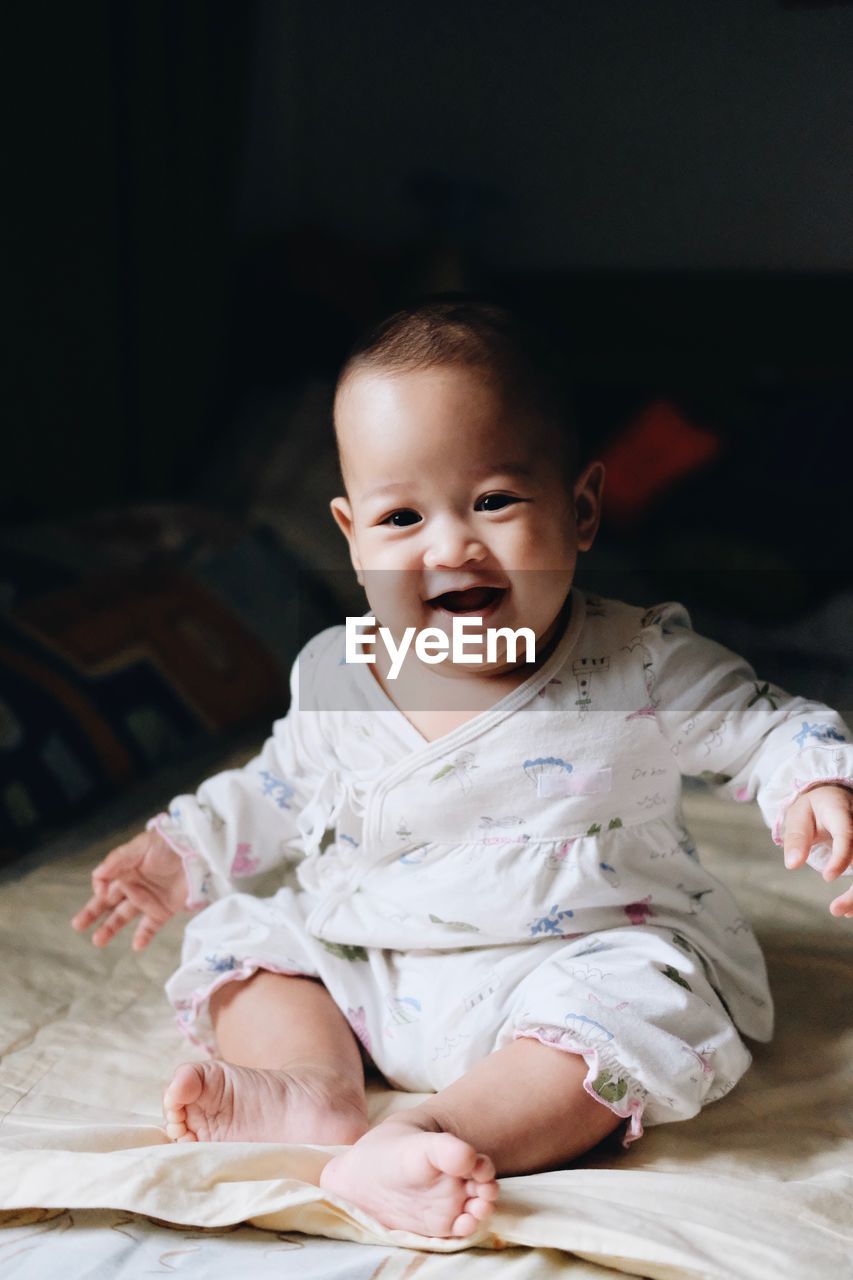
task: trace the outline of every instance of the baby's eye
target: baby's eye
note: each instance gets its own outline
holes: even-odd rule
[[[475,510],[492,511],[498,511],[503,509],[507,506],[522,500],[511,495],[499,493],[487,494],[475,503]]]
[[[397,528],[406,527],[418,522],[422,519],[418,513],[410,509],[404,509],[392,513],[379,523]]]

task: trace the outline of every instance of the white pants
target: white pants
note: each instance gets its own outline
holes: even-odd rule
[[[572,938],[544,937],[516,945],[462,947],[454,951],[391,951],[325,943],[308,934],[303,926],[314,900],[284,887],[270,899],[238,894],[217,901],[192,920],[186,931],[181,965],[165,986],[182,1028],[194,1042],[216,1053],[208,1003],[211,993],[226,982],[249,978],[258,969],[319,978],[347,1019],[366,1052],[393,1087],[414,1092],[440,1091],[485,1057],[521,1036],[583,1056],[589,1069],[583,1085],[588,1093],[627,1121],[624,1145],[642,1136],[644,1126],[691,1118],[706,1104],[726,1095],[748,1068],[752,1060],[713,984],[708,964],[686,937],[671,928],[637,924]]]

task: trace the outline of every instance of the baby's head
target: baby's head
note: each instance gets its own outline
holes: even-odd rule
[[[556,624],[573,578],[578,552],[591,547],[598,525],[604,468],[597,461],[580,468],[578,442],[567,387],[556,356],[542,336],[503,306],[468,295],[436,295],[398,311],[364,336],[349,353],[338,378],[333,412],[345,495],[332,500],[332,513],[348,541],[352,561],[376,617],[396,635],[405,626],[449,628],[452,614],[480,616],[488,627],[531,627],[539,644]]]

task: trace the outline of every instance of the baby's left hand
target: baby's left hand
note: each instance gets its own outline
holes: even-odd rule
[[[799,795],[786,813],[783,834],[783,849],[786,868],[795,869],[804,865],[814,844],[824,842],[831,845],[832,855],[822,871],[825,881],[835,880],[853,861],[853,791],[843,786],[828,784],[819,784]],[[853,917],[853,887],[830,903],[829,912],[835,916]]]

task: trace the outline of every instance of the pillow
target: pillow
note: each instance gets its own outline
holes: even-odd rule
[[[270,532],[248,530],[216,512],[190,507],[148,506],[111,511],[63,524],[33,526],[0,534],[0,862],[29,847],[50,826],[76,816],[140,777],[248,726],[266,727],[287,709],[289,669],[302,644],[314,633],[340,619],[340,609],[293,552],[281,547]]]
[[[329,509],[330,500],[342,492],[332,421],[334,380],[316,372],[298,384],[278,390],[268,389],[255,393],[241,409],[233,427],[208,460],[204,472],[198,477],[196,493],[205,501],[248,512],[252,525],[265,527],[322,581],[345,614],[362,614],[368,605],[353,573],[345,540],[336,526]]]

